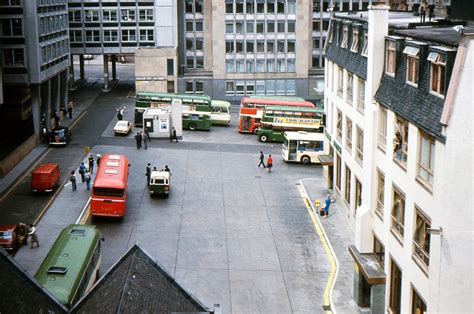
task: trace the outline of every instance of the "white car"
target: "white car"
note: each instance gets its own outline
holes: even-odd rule
[[[123,120],[121,120],[117,122],[114,128],[114,131],[115,135],[127,135],[130,133],[131,129],[131,124],[129,121]]]

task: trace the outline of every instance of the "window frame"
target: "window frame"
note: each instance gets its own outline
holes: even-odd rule
[[[377,179],[376,177],[377,186],[376,203],[375,208],[375,212],[383,222],[384,211],[385,195],[385,176],[383,172],[378,169],[376,171]]]
[[[394,130],[393,149],[393,160],[404,169],[406,169],[408,158],[409,150],[408,152],[409,129],[409,122],[398,116],[396,116],[394,126],[396,129]],[[397,147],[399,140],[395,134],[400,133],[401,138],[402,142],[400,146]]]
[[[348,45],[348,33],[349,33],[348,29],[348,25],[343,25],[342,32],[342,38],[340,46],[342,48],[347,49]]]
[[[434,167],[435,159],[436,143],[435,139],[426,133],[420,130],[418,145],[417,169],[416,174],[416,178],[426,184],[432,189],[434,178]],[[427,142],[427,148],[428,146],[427,152],[428,156],[427,160],[422,160],[423,154],[422,148],[424,142]],[[426,171],[427,177],[422,176],[420,171]]]
[[[442,98],[446,97],[445,96],[446,88],[446,73],[447,55],[443,53],[436,51],[430,51],[427,59],[430,63],[430,70],[429,89],[430,93]],[[436,85],[434,90],[433,85]]]
[[[368,55],[368,31],[366,30],[364,30],[364,43],[363,47],[361,51],[361,55],[367,57]]]
[[[384,245],[374,233],[373,236],[373,253],[375,257],[380,264],[382,268],[383,269],[384,269],[385,257],[385,247]]]
[[[347,70],[346,96],[346,101],[350,104],[352,105],[353,101],[354,80],[354,76],[356,76],[356,75],[348,71]]]
[[[428,217],[419,207],[415,205],[415,212],[413,233],[412,244],[412,256],[424,273],[427,274],[429,270],[431,236],[428,230],[431,226],[431,221]],[[418,231],[422,232],[424,229],[424,234],[417,235]],[[420,223],[420,226],[417,225]],[[421,230],[418,229],[421,228]]]
[[[352,153],[353,143],[352,139],[353,133],[353,124],[351,119],[346,115],[345,120],[345,147],[348,151],[351,155]]]
[[[385,43],[385,64],[384,68],[385,70],[385,74],[393,77],[395,76],[396,66],[396,42],[392,40],[386,40]]]
[[[353,27],[352,30],[352,39],[350,51],[354,53],[356,53],[358,52],[359,44],[359,30],[357,27]]]
[[[406,46],[403,52],[406,56],[406,73],[405,77],[406,83],[407,83],[414,86],[418,86],[419,66],[419,49],[418,47],[410,46]]]
[[[391,220],[390,227],[391,231],[400,242],[403,246],[403,241],[405,228],[404,227],[405,223],[406,201],[405,194],[399,189],[393,185],[392,198]],[[400,214],[395,213],[395,208],[397,201],[397,197],[400,202],[401,206],[400,210]]]
[[[349,168],[347,164],[345,164],[345,174],[344,193],[344,200],[349,206],[350,208],[351,204],[351,186],[352,172],[350,168]]]
[[[342,122],[343,118],[342,111],[338,109],[337,108],[336,123],[336,137],[341,143],[342,141]]]
[[[363,161],[364,150],[363,147],[364,135],[364,131],[360,126],[356,124],[356,136],[355,155],[355,159],[360,163],[364,162]]]
[[[383,151],[384,152],[385,152],[387,140],[387,118],[388,114],[387,109],[386,109],[379,104],[378,107],[378,122],[377,143],[377,147]]]

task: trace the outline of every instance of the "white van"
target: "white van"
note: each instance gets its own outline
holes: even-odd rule
[[[228,126],[230,123],[231,117],[230,113],[231,103],[226,101],[218,100],[212,100],[211,103],[212,112],[211,113],[211,121],[212,125],[224,125]]]

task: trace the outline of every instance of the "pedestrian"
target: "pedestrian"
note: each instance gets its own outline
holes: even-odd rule
[[[144,130],[144,134],[146,137],[146,138],[150,143],[151,141],[151,137],[150,139],[149,131],[147,127],[145,127]]]
[[[431,23],[431,20],[434,16],[434,12],[435,4],[431,3],[432,4],[428,4],[428,14],[429,20]]]
[[[90,190],[91,177],[91,173],[90,175],[89,171],[86,171],[85,176],[85,181],[87,190]]]
[[[90,174],[93,174],[94,162],[95,162],[94,159],[93,155],[91,153],[88,159],[89,169]]]
[[[169,169],[168,165],[165,165],[164,171],[165,171],[170,173],[170,169]]]
[[[124,108],[116,108],[117,114],[117,118],[119,121],[123,119]]]
[[[421,7],[420,14],[420,21],[421,23],[425,23],[426,12],[424,8],[425,7]]]
[[[262,165],[263,165],[264,170],[266,167],[266,166],[264,162],[264,155],[262,151],[260,151],[260,155],[259,157],[260,161],[258,165],[259,168],[261,164]]]
[[[85,174],[86,168],[84,162],[81,162],[81,164],[79,168],[79,173],[81,177],[81,182],[84,183],[85,181]]]
[[[329,215],[329,211],[331,203],[331,199],[330,194],[327,194],[327,197],[325,201],[324,213],[324,217],[328,217]]]
[[[18,244],[23,245],[27,245],[28,232],[28,228],[26,224],[20,222],[18,225],[19,226],[18,233]]]
[[[134,136],[135,142],[136,140],[136,145],[137,149],[140,149],[141,147],[142,138],[139,132],[136,132],[138,133]]]
[[[144,149],[147,149],[147,139],[145,134],[142,134],[140,131],[140,134],[142,138]]]
[[[70,101],[69,102],[67,106],[67,110],[69,118],[70,119],[72,119],[73,103],[74,102]]]
[[[156,167],[157,166],[154,166],[152,171],[158,171]]]
[[[98,169],[100,164],[101,159],[101,155],[99,154],[97,154],[96,161]]]
[[[29,225],[29,230],[28,234],[30,238],[30,249],[33,249],[35,243],[38,248],[39,246],[38,238],[36,232],[36,227],[32,224]]]
[[[151,165],[149,162],[146,167],[146,171],[145,175],[147,179],[147,186],[150,182],[151,172]]]
[[[55,124],[54,128],[58,129],[57,128],[59,127],[60,119],[58,115],[57,111],[54,111],[53,113],[53,117]]]
[[[170,142],[173,142],[171,141],[176,140],[176,142],[178,142],[177,133],[176,135],[176,130],[173,126],[172,129],[170,136]]]
[[[269,173],[271,173],[272,168],[273,164],[272,155],[269,155],[267,161],[267,166],[265,166],[269,169]]]
[[[70,177],[69,179],[72,185],[72,191],[76,191],[77,188],[76,181],[75,171],[71,171]]]

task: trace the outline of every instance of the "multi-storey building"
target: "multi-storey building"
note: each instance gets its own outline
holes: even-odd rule
[[[325,102],[328,119],[327,136],[335,162],[328,174],[333,176],[334,194],[355,229],[355,245],[348,248],[355,261],[354,298],[360,306],[371,307],[373,313],[381,313],[387,310],[391,313],[458,312],[468,313],[474,310],[472,280],[463,278],[473,272],[472,183],[472,141],[472,89],[474,50],[474,26],[466,23],[460,34],[453,29],[454,24],[427,25],[410,22],[410,17],[401,13],[388,13],[388,6],[371,6],[368,14],[338,15],[333,20],[326,53],[326,85]]]

